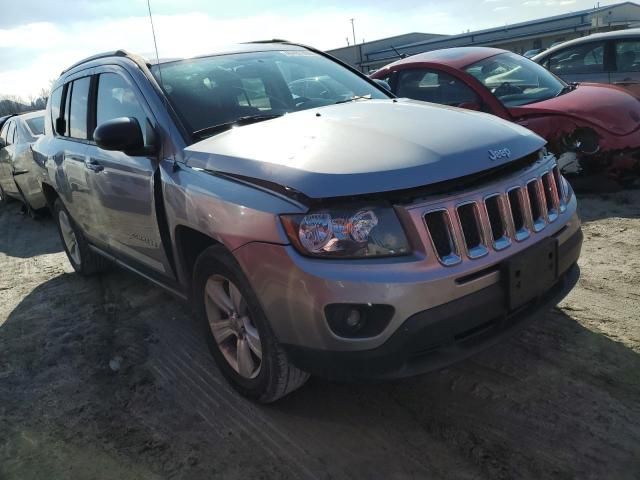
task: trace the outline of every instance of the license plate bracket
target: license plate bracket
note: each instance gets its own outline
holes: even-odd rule
[[[507,260],[503,267],[503,277],[506,281],[507,304],[510,311],[515,310],[539,296],[550,288],[557,281],[557,253],[558,249],[557,240],[553,238],[548,238]]]

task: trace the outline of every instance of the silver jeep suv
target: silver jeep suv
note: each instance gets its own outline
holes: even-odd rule
[[[323,53],[307,47],[276,41],[238,45],[209,56],[152,64],[123,51],[94,56],[67,69],[56,82],[47,108],[46,135],[33,147],[42,169],[42,188],[55,215],[69,260],[78,273],[93,274],[114,261],[191,303],[220,370],[237,390],[262,402],[274,401],[303,384],[310,373],[337,379],[384,379],[418,374],[459,360],[511,333],[562,298],[575,285],[582,237],[574,196],[540,137],[521,127],[484,114],[396,98],[363,75]],[[299,79],[325,78],[338,87],[311,98],[291,90]]]

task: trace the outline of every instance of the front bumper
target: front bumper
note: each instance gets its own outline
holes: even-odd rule
[[[558,281],[544,293],[515,311],[508,311],[505,280],[500,273],[502,262],[493,266],[490,272],[462,287],[462,292],[471,285],[471,292],[420,310],[417,305],[429,305],[429,284],[417,283],[406,285],[382,283],[361,283],[357,289],[344,280],[303,276],[296,266],[286,264],[287,250],[282,246],[255,244],[249,249],[261,251],[261,268],[256,266],[255,259],[251,257],[254,269],[246,268],[247,259],[240,248],[236,253],[256,290],[275,333],[293,363],[301,369],[317,375],[335,379],[384,379],[405,377],[440,368],[469,356],[516,332],[539,314],[557,304],[575,285],[579,276],[578,262],[583,236],[576,216],[554,235],[558,243]],[[337,338],[330,330],[322,313],[322,305],[338,301],[365,301],[392,304],[397,311],[391,324],[381,336],[364,339]],[[387,265],[387,273],[394,271]]]
[[[439,369],[464,359],[514,334],[530,323],[540,314],[559,303],[574,287],[579,277],[579,267],[575,262],[560,277],[557,283],[542,296],[513,312],[506,310],[505,288],[501,285],[496,284],[452,302],[413,315],[380,347],[370,350],[352,352],[315,350],[293,345],[283,345],[291,361],[299,368],[312,374],[336,380],[369,380],[403,378]],[[579,252],[582,235],[581,231],[577,247]]]

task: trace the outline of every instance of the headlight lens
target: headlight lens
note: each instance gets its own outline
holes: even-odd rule
[[[359,258],[406,255],[410,251],[408,241],[396,214],[391,207],[364,207],[362,208],[341,208],[329,209],[298,215],[285,215],[281,216],[286,232],[296,249],[305,255],[320,257],[345,258]]]

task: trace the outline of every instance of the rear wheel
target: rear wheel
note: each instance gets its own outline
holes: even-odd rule
[[[235,389],[244,395],[264,403],[273,402],[303,385],[310,376],[291,364],[272,331],[255,295],[243,273],[233,257],[221,245],[207,248],[197,259],[194,271],[194,288],[193,297],[196,303],[196,313],[207,339],[210,351],[222,373]]]
[[[108,260],[93,251],[90,247],[84,236],[71,217],[59,198],[54,202],[54,217],[56,220],[63,246],[70,262],[75,271],[83,275],[91,275],[106,270],[109,266]]]

